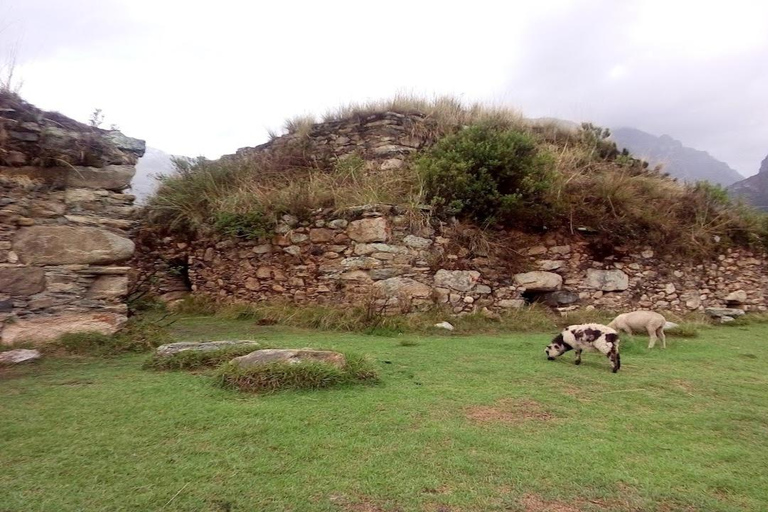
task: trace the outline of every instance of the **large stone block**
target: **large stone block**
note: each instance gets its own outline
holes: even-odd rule
[[[253,347],[253,350],[257,350],[261,343],[254,340],[223,340],[221,341],[197,342],[178,342],[159,346],[156,350],[156,355],[165,357],[188,351],[195,352],[207,352],[225,349],[245,347]]]
[[[452,271],[441,269],[436,272],[434,279],[435,287],[447,288],[464,292],[468,291],[475,287],[480,277],[480,273],[476,271],[462,271],[458,270]]]
[[[40,268],[20,267],[0,267],[0,293],[4,293],[13,296],[26,296],[35,294],[41,292],[45,289],[45,274],[44,270]]]
[[[347,234],[353,241],[366,243],[373,242],[384,242],[388,241],[390,234],[390,229],[386,219],[381,217],[363,219],[351,222],[347,228]]]
[[[13,247],[23,263],[42,265],[93,264],[106,264],[128,260],[134,252],[134,243],[130,240],[99,228],[45,225],[24,228],[18,232],[13,242]]]
[[[561,288],[563,281],[562,276],[553,272],[537,271],[522,273],[514,275],[514,282],[528,291],[541,292],[555,291]]]
[[[375,283],[374,288],[379,290],[389,297],[401,295],[413,298],[427,298],[431,296],[432,288],[411,278],[399,277],[393,277]]]
[[[93,282],[87,293],[87,298],[100,299],[113,299],[123,297],[128,294],[128,276],[102,275]]]
[[[231,363],[243,368],[259,366],[275,363],[298,364],[309,362],[321,362],[341,368],[346,364],[346,359],[344,355],[336,352],[308,349],[265,349],[258,350],[244,356],[233,358]]]
[[[587,279],[585,283],[588,287],[604,291],[625,291],[629,286],[629,279],[627,274],[620,270],[615,269],[611,270],[587,269]]]
[[[11,365],[30,362],[40,359],[41,353],[37,350],[31,349],[17,349],[3,352],[0,352],[0,365]]]
[[[98,332],[104,334],[113,334],[125,323],[126,319],[125,315],[109,312],[93,312],[91,313],[67,313],[51,316],[45,316],[19,319],[12,323],[5,324],[1,332],[0,338],[3,344],[12,344],[25,341],[38,342],[52,341],[64,334],[74,332]]]
[[[119,191],[129,187],[132,179],[135,173],[135,166],[131,165],[109,165],[100,168],[90,167],[76,167],[69,169],[67,176],[67,187],[81,187]]]

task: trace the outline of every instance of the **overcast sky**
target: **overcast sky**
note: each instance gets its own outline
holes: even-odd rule
[[[421,1],[417,0],[377,2],[327,0],[251,2],[239,0],[0,0],[0,65],[16,47],[22,96],[36,105],[86,121],[95,107],[103,109],[107,125],[115,123],[128,135],[146,139],[149,145],[173,154],[217,156],[265,141],[268,128],[279,128],[285,118],[308,113],[319,114],[339,104],[381,98],[404,92],[428,96],[451,94],[470,101],[501,103],[518,108],[529,117],[553,116],[577,121],[588,120],[607,126],[632,126],[659,135],[666,133],[695,148],[705,150],[746,176],[756,173],[768,150],[768,0],[695,1],[655,0]]]

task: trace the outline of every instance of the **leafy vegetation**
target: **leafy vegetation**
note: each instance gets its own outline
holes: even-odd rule
[[[477,125],[465,129],[441,139],[416,162],[416,168],[423,176],[426,194],[432,204],[439,207],[448,214],[471,218],[481,225],[500,223],[522,227],[534,222],[541,224],[549,215],[552,208],[545,198],[552,185],[552,157],[539,149],[533,136],[520,131],[499,129],[486,125]]]
[[[0,372],[1,508],[9,510],[166,510],[352,511],[356,510],[457,511],[550,510],[606,512],[701,510],[717,512],[763,511],[768,503],[768,477],[763,469],[768,455],[764,418],[768,417],[768,360],[763,349],[768,327],[760,324],[703,330],[697,339],[669,339],[667,350],[646,350],[646,337],[625,338],[622,347],[622,370],[612,375],[603,357],[588,353],[578,368],[568,357],[550,363],[542,352],[555,330],[521,334],[421,336],[403,335],[419,344],[403,347],[398,339],[255,325],[253,321],[191,316],[170,326],[176,340],[261,338],[273,346],[366,352],[379,375],[381,386],[346,386],[322,392],[300,391],[259,395],[237,394],[213,385],[209,376],[183,372],[148,372],[141,369],[144,356],[128,354],[115,358],[45,358],[33,367],[5,369]]]
[[[267,393],[282,390],[310,390],[327,388],[366,382],[375,382],[379,379],[377,372],[371,363],[364,357],[357,354],[345,353],[346,363],[340,368],[323,362],[304,362],[293,364],[279,362],[249,367],[242,367],[230,362],[219,367],[215,376],[217,383],[224,388],[255,393]]]

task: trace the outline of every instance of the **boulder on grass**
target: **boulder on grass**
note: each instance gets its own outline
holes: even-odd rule
[[[10,365],[34,361],[40,358],[41,354],[38,350],[30,349],[16,349],[11,351],[0,352],[0,365]]]
[[[319,362],[342,368],[346,365],[346,357],[341,353],[330,351],[317,350],[305,348],[306,349],[267,349],[257,350],[249,354],[232,359],[230,362],[242,368],[254,367],[274,363],[301,364],[307,362]]]
[[[745,314],[744,310],[733,308],[705,308],[705,314],[713,318],[720,319],[724,317],[729,317],[734,318]]]
[[[185,351],[206,352],[224,349],[251,345],[256,349],[261,343],[251,340],[223,340],[221,341],[199,342],[181,342],[166,344],[157,347],[156,352],[156,356],[171,356]]]
[[[9,350],[5,352],[0,352],[0,365],[7,365],[23,363],[28,363],[40,359],[40,350],[31,350],[24,348],[19,348],[14,350]]]

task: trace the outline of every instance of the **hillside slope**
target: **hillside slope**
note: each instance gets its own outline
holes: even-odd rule
[[[681,142],[667,135],[656,136],[634,128],[623,127],[612,130],[612,138],[620,148],[626,148],[634,155],[647,161],[653,165],[663,164],[663,172],[669,173],[672,177],[692,183],[705,180],[723,186],[727,186],[743,179],[741,175],[725,163],[711,156],[707,152],[684,146]]]
[[[156,148],[147,147],[144,156],[137,161],[136,168],[136,172],[131,181],[131,191],[136,197],[137,203],[141,204],[145,202],[147,198],[153,194],[157,188],[159,184],[157,177],[170,175],[174,171],[174,166],[172,160],[173,156]]]
[[[732,196],[744,198],[751,205],[764,211],[768,211],[768,156],[762,162],[758,174],[741,181],[735,183],[728,187],[729,192]]]

